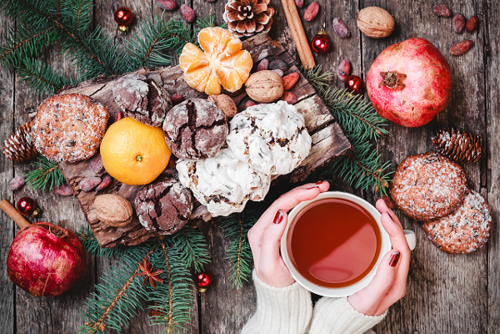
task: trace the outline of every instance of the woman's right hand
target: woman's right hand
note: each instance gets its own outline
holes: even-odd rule
[[[326,180],[315,184],[306,184],[296,188],[284,194],[273,203],[262,215],[255,225],[248,231],[248,238],[251,248],[253,256],[256,274],[259,279],[268,285],[275,287],[287,287],[295,282],[280,255],[280,241],[287,224],[287,212],[297,205],[301,202],[313,199],[321,193],[329,190],[329,184]]]

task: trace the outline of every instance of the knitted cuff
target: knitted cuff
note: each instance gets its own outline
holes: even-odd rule
[[[379,316],[368,316],[361,313],[354,309],[347,299],[347,297],[342,298],[323,298],[317,302],[314,311],[313,318],[309,334],[361,334],[374,326],[384,319],[388,311]]]
[[[245,325],[240,334],[303,334],[305,331],[310,321],[312,313],[312,307],[311,296],[309,292],[296,283],[282,288],[272,287],[261,281],[253,270],[253,278],[257,295],[257,307],[256,312]]]

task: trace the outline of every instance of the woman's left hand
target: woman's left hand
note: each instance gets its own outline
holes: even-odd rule
[[[406,281],[409,269],[410,257],[411,252],[408,246],[402,226],[395,214],[387,206],[383,200],[378,200],[376,204],[378,211],[382,213],[381,221],[384,228],[389,235],[393,249],[385,255],[377,270],[376,275],[367,287],[348,297],[350,304],[360,313],[370,316],[377,316],[381,315],[392,305],[405,296],[406,290]]]

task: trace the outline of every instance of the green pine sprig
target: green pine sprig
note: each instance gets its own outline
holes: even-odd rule
[[[60,186],[64,184],[64,178],[58,164],[51,162],[41,155],[37,158],[39,159],[30,165],[36,168],[30,172],[26,174],[26,183],[30,188],[35,189],[46,190],[47,186],[49,191],[56,187]]]
[[[210,255],[208,251],[208,246],[205,238],[199,228],[192,228],[189,226],[185,226],[184,228],[172,236],[173,247],[179,250],[181,257],[186,268],[194,267],[196,272],[200,272],[204,270],[204,265],[210,263]]]

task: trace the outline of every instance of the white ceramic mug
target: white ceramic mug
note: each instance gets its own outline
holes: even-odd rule
[[[388,233],[384,229],[381,223],[381,214],[375,207],[363,199],[352,194],[341,192],[324,192],[312,200],[302,202],[289,212],[288,217],[288,223],[281,241],[281,253],[284,261],[290,271],[293,278],[302,286],[306,289],[318,295],[329,297],[340,297],[352,295],[367,286],[371,281],[375,275],[378,267],[385,254],[390,251],[392,247]],[[287,248],[287,244],[288,233],[290,226],[301,211],[312,203],[330,198],[345,199],[355,203],[367,210],[374,218],[379,228],[381,235],[381,245],[379,257],[372,269],[363,279],[349,286],[338,288],[329,288],[320,286],[309,281],[301,275],[292,263]],[[416,238],[414,232],[410,230],[404,230],[409,249],[413,250],[416,245]]]

